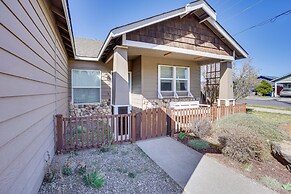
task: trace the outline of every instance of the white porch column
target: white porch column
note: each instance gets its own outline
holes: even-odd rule
[[[275,92],[274,97],[275,97],[279,96],[277,94],[277,82],[275,82]]]
[[[224,62],[220,63],[220,80],[219,95],[219,99],[225,100],[227,101],[231,99],[234,99],[233,88],[232,70],[232,62]]]
[[[112,98],[113,114],[127,114],[129,111],[130,104],[129,103],[129,95],[128,74],[128,58],[127,47],[121,46],[117,46],[114,48],[113,61],[113,66],[112,87]]]

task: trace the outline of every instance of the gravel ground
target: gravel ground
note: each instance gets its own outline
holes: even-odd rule
[[[158,194],[182,193],[183,189],[172,179],[139,148],[134,144],[127,144],[125,145],[115,145],[110,147],[109,151],[103,152],[99,149],[93,149],[71,153],[63,155],[56,155],[50,167],[56,172],[56,179],[51,183],[43,182],[38,194],[59,193],[128,193],[160,193]],[[82,180],[83,175],[78,174],[75,169],[80,164],[86,164],[86,173],[96,170],[104,176],[105,182],[104,186],[98,189],[89,187],[84,184]],[[72,171],[72,175],[66,176],[62,174],[62,169],[66,163]]]

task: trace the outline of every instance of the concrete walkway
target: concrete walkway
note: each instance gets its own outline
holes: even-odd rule
[[[283,114],[290,114],[291,116],[291,111],[285,110],[271,109],[267,108],[263,108],[255,107],[247,106],[248,109],[251,109],[255,111],[264,112],[274,113]]]
[[[263,194],[270,194],[277,193],[240,174],[209,157],[205,156],[178,142],[168,137],[162,137],[148,140],[140,141],[136,143],[145,153],[184,189],[184,194],[212,194],[216,193],[223,194],[246,194],[250,193]]]

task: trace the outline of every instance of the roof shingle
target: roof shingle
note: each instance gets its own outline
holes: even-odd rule
[[[83,38],[76,38],[76,37],[74,38],[75,42],[76,55],[80,57],[92,57],[97,58],[97,56],[103,44],[103,41],[93,39]]]

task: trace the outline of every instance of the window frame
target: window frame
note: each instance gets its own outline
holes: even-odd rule
[[[80,69],[71,69],[71,98],[72,104],[77,105],[95,105],[100,104],[102,100],[101,97],[102,92],[101,88],[102,84],[102,74],[101,70],[96,70]],[[73,73],[75,71],[81,71],[94,72],[98,72],[100,75],[100,86],[74,86]],[[74,89],[100,89],[99,100],[100,98],[99,102],[83,103],[75,103],[74,100]]]
[[[174,93],[174,96],[164,96],[167,97],[172,97],[176,98],[183,97],[193,97],[193,96],[190,91],[190,67],[173,65],[158,65],[158,98],[163,98],[165,97],[161,94],[164,93]],[[173,68],[173,77],[171,78],[161,78],[161,67],[169,67]],[[172,80],[172,90],[170,91],[162,91],[161,88],[161,80]],[[177,68],[186,68],[188,73],[187,76],[187,78],[177,78]],[[187,81],[187,90],[177,90],[177,81]],[[180,96],[177,94],[181,92],[187,92],[187,96]]]

